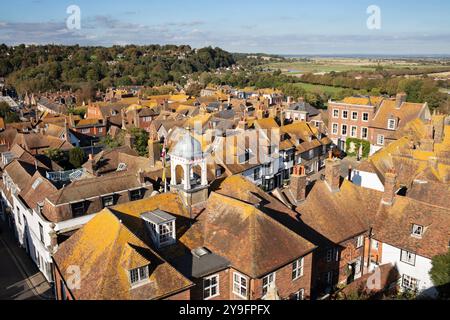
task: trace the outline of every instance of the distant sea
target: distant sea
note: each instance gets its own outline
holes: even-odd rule
[[[446,59],[450,58],[450,54],[423,54],[419,55],[397,54],[338,54],[302,54],[296,55],[278,54],[278,56],[289,58],[351,58],[356,59],[360,58],[365,59],[437,59],[442,58]]]

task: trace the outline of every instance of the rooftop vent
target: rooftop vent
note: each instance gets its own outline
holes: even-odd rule
[[[211,252],[205,248],[203,247],[199,247],[201,248],[197,248],[193,250],[192,249],[192,253],[195,257],[200,258],[204,256],[209,255]]]

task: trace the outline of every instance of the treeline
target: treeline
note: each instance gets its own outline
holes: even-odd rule
[[[0,77],[6,77],[8,85],[14,86],[19,93],[63,89],[79,89],[83,84],[91,83],[98,89],[103,89],[113,86],[138,85],[155,86],[169,82],[186,83],[187,75],[197,72],[207,72],[214,71],[219,68],[227,68],[236,63],[233,55],[219,48],[210,47],[199,49],[193,49],[189,46],[165,45],[136,46],[90,47],[49,45],[43,46],[22,46],[10,47],[0,44]]]
[[[324,85],[355,90],[364,91],[372,95],[394,95],[399,92],[407,92],[409,102],[427,102],[431,108],[437,108],[447,103],[447,95],[439,91],[439,86],[441,83],[431,78],[424,76],[420,78],[388,77],[370,78],[370,76],[365,76],[360,79],[346,73],[332,73],[324,75],[305,74],[301,79],[301,82],[312,84]]]
[[[201,74],[196,78],[204,87],[208,84],[223,85],[228,85],[239,88],[252,87],[257,89],[268,88],[274,88],[282,90],[285,94],[291,96],[295,99],[299,97],[304,97],[306,101],[318,108],[324,108],[329,99],[340,100],[347,96],[356,95],[387,95],[392,96],[399,92],[407,92],[409,102],[427,102],[432,109],[447,106],[447,95],[439,91],[439,87],[440,83],[430,78],[406,78],[400,77],[390,78],[370,79],[366,78],[358,79],[345,73],[333,73],[322,75],[305,74],[302,78],[299,78],[284,74],[280,71],[270,72],[243,71],[237,72],[229,71],[218,74],[206,73]],[[313,89],[307,90],[301,87],[300,83],[304,83],[329,86],[339,88],[330,92],[326,92],[319,87]]]

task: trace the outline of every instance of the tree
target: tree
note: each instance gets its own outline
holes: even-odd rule
[[[133,136],[134,140],[134,149],[138,152],[140,156],[146,156],[148,152],[148,145],[149,135],[145,130],[138,128],[135,128],[131,129],[131,135]]]
[[[69,161],[71,165],[75,168],[81,168],[81,167],[84,162],[85,158],[85,154],[83,150],[81,148],[77,147],[72,149],[69,151]]]
[[[44,152],[47,157],[51,160],[59,164],[60,163],[64,160],[65,160],[65,157],[64,152],[59,149],[53,148],[49,148],[51,149],[48,149]]]
[[[115,138],[111,137],[109,134],[101,139],[100,142],[103,145],[108,149],[114,149],[123,145],[124,144],[123,133],[121,133]]]
[[[432,262],[432,267],[430,271],[430,276],[434,284],[438,290],[441,298],[446,298],[446,299],[450,298],[450,251],[446,254],[433,257]]]
[[[0,117],[4,118],[5,122],[8,123],[12,123],[17,122],[21,119],[20,118],[18,114],[11,111],[9,104],[8,104],[5,102],[0,102]]]

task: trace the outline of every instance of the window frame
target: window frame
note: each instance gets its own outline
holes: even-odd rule
[[[363,112],[362,115],[362,121],[365,122],[369,122],[370,116],[368,112]],[[365,116],[367,116],[367,120],[365,120]]]
[[[107,196],[103,196],[102,198],[102,202],[103,208],[107,208],[113,206],[114,206],[115,198],[114,200],[114,195],[109,195]],[[109,201],[107,203],[107,199],[111,199],[111,204],[108,205]]]
[[[305,289],[303,288],[293,294],[291,300],[295,300],[300,301],[305,300]]]
[[[332,126],[332,134],[334,135],[338,135],[339,133],[339,124],[337,123],[333,123]]]
[[[347,110],[343,110],[342,113],[342,119],[347,120],[349,119],[349,111]],[[345,115],[347,116],[344,116]]]
[[[359,249],[363,247],[364,245],[364,239],[365,239],[364,235],[360,235],[362,236],[358,236],[356,240],[356,248]]]
[[[128,277],[129,275],[129,280],[132,287],[134,287],[144,283],[149,280],[149,266],[145,266],[143,267],[137,268],[129,270]],[[134,281],[132,280],[137,279]]]
[[[368,127],[361,127],[361,139],[368,139],[369,135],[369,131]],[[366,135],[364,137],[364,131],[366,131]]]
[[[159,237],[159,243],[160,247],[163,246],[173,243],[173,237],[175,225],[174,226],[174,221],[168,221],[170,222],[163,223],[158,225],[159,231],[158,235]]]
[[[303,257],[299,259],[298,259],[292,263],[292,281],[295,281],[303,277],[304,273],[304,259]]]
[[[351,137],[356,138],[358,137],[357,132],[358,134],[358,127],[356,126],[351,126],[350,135]],[[354,135],[353,133],[353,129],[355,129]]]
[[[220,296],[220,278],[219,274],[217,274],[203,278],[203,299],[205,300],[209,300],[214,298]],[[210,280],[210,285],[209,286],[205,286],[205,282]],[[216,293],[213,295],[211,294],[213,289],[214,288],[216,289]],[[210,294],[207,298],[205,294],[208,289]],[[216,283],[212,284],[211,280],[214,279],[215,279]]]
[[[71,211],[73,216],[76,217],[80,217],[84,215],[85,213],[85,202],[83,201],[79,202],[73,203],[71,205]],[[81,209],[81,207],[76,208],[77,204],[78,205],[82,206],[82,213],[80,214],[75,213]]]
[[[417,265],[416,264],[417,255],[416,254],[406,250],[401,250],[400,255],[400,261],[403,263],[413,266]],[[404,259],[404,254],[408,255],[407,256],[407,259]],[[411,262],[411,261],[413,257],[413,262]]]
[[[134,190],[130,190],[130,195],[129,193],[130,201],[137,201],[142,199],[142,191],[141,189],[138,189]],[[137,193],[138,191],[139,195],[139,198],[137,198],[133,197],[133,193]]]
[[[248,300],[248,278],[242,274],[238,272],[233,272],[233,294],[234,294],[246,300]],[[245,285],[241,284],[243,279],[245,281]],[[236,292],[236,287],[238,287],[239,291],[240,292]],[[245,293],[245,295],[241,294],[242,289]]]
[[[359,112],[355,111],[352,111],[351,114],[351,120],[356,121],[358,121],[359,117]],[[356,113],[356,119],[354,116]]]
[[[424,226],[416,224],[412,224],[412,227],[411,234],[413,237],[421,239],[423,236],[425,230]],[[419,227],[421,231],[420,234],[417,234],[417,229],[419,229]]]
[[[404,289],[413,291],[417,291],[419,287],[420,280],[408,275],[404,274],[403,273],[402,278],[401,285]],[[409,285],[405,285],[405,282],[409,283],[407,284]],[[413,288],[412,283],[414,283],[414,287]]]
[[[348,125],[346,124],[342,124],[341,127],[341,135],[343,136],[347,136],[348,134]],[[345,134],[344,131],[344,126],[345,128]]]
[[[338,109],[333,109],[333,118],[338,119],[340,114],[340,110]],[[337,112],[337,116],[336,114]]]
[[[387,126],[388,130],[395,130],[396,128],[397,121],[394,119],[388,119],[388,124]],[[392,122],[393,120],[393,124],[391,127]]]
[[[264,296],[266,295],[271,284],[276,282],[276,272],[272,272],[274,273],[271,273],[262,278],[262,295]],[[266,284],[264,284],[264,281],[267,280]]]
[[[377,137],[377,145],[384,146],[385,144],[385,136],[380,134],[378,134]]]

